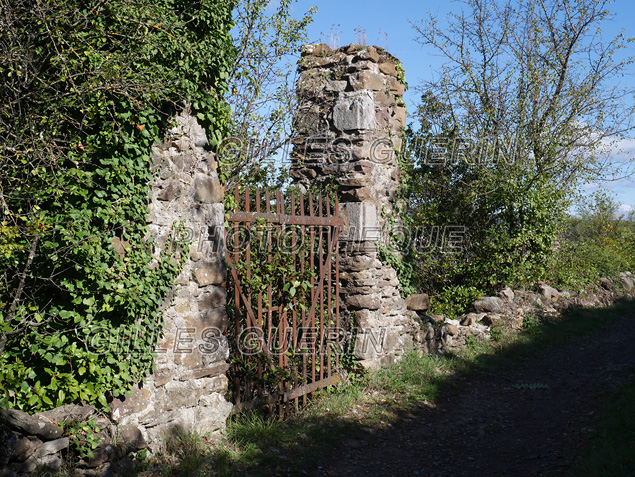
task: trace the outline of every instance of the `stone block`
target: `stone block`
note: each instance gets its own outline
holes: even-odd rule
[[[212,174],[211,176],[207,176],[200,174],[196,175],[194,189],[194,200],[203,203],[220,203],[224,199],[225,189],[220,183],[217,174]]]
[[[475,320],[486,326],[492,326],[503,323],[503,319],[502,319],[501,315],[492,313],[488,314],[475,314],[478,316],[483,316],[479,320]]]
[[[14,451],[13,450],[12,460],[16,461],[21,462],[25,460],[31,456],[43,443],[40,439],[32,436],[22,436],[17,440],[17,444]],[[5,449],[10,447],[10,443],[3,442],[1,443],[5,445]],[[0,460],[0,464],[2,464],[1,458]]]
[[[382,73],[389,76],[396,77],[397,77],[397,72],[395,64],[391,62],[385,62],[379,64],[379,68]]]
[[[515,295],[512,289],[508,287],[506,287],[498,293],[498,297],[510,303],[514,301]]]
[[[367,187],[355,188],[347,190],[343,190],[341,193],[341,200],[349,202],[360,202],[369,201],[377,198],[375,189],[371,186],[372,187]]]
[[[377,208],[372,202],[354,202],[341,204],[340,209],[340,215],[344,221],[344,225],[341,237],[343,240],[360,242],[365,241],[376,241],[380,239],[380,228],[378,220],[378,215]]]
[[[353,255],[351,256],[344,256],[340,258],[340,269],[343,271],[349,271],[353,272],[374,269],[379,269],[382,267],[382,263],[374,256],[364,255]]]
[[[364,50],[360,51],[357,56],[353,61],[360,60],[369,60],[375,63],[378,63],[380,59],[379,55],[375,47],[369,46]]]
[[[226,309],[223,304],[223,306],[207,310],[204,313],[204,317],[203,319],[208,328],[216,328],[222,332],[223,332],[227,329],[228,321],[228,317]]]
[[[226,281],[227,269],[225,262],[221,260],[212,261],[208,260],[204,260],[196,264],[196,265],[193,271],[193,275],[194,279],[199,286],[200,287],[204,287],[210,285],[217,285]]]
[[[376,310],[380,308],[381,304],[381,297],[377,294],[368,294],[366,295],[350,295],[345,298],[345,303],[352,308],[361,309]]]
[[[35,415],[30,415],[16,409],[1,409],[0,414],[6,425],[12,429],[17,430],[24,434],[36,436],[46,440],[53,439],[60,437],[63,432],[60,426],[40,418]]]
[[[200,402],[201,406],[197,410],[197,417],[195,425],[195,430],[200,433],[210,433],[225,429],[227,420],[233,409],[233,405],[224,398],[222,394],[218,393],[213,393],[202,397]]]
[[[341,131],[366,130],[376,130],[375,117],[375,105],[371,92],[364,91],[353,96],[342,98],[335,104],[333,111],[333,120],[335,128]]]
[[[405,92],[405,85],[395,78],[391,77],[389,81],[389,86],[390,92],[396,96],[403,96]]]
[[[173,381],[166,384],[165,386],[166,396],[165,394],[166,402],[165,409],[170,411],[177,409],[192,407],[197,406],[201,395],[201,391],[190,386],[188,382]]]
[[[406,302],[407,309],[415,311],[425,311],[429,309],[430,300],[428,294],[414,294],[407,297]]]
[[[199,311],[204,311],[209,310],[213,308],[224,307],[226,304],[226,299],[227,297],[226,290],[220,287],[213,287],[209,290],[207,290],[200,294],[197,301]]]
[[[153,393],[147,388],[140,388],[134,386],[129,396],[128,396],[122,401],[116,398],[110,404],[112,418],[115,422],[119,422],[124,417],[134,414],[142,413],[148,410],[152,403]]]
[[[331,80],[327,82],[325,89],[330,92],[344,92],[348,86],[348,82],[344,80]]]
[[[392,118],[394,123],[397,128],[402,129],[400,128],[405,128],[407,120],[407,113],[405,108],[401,107],[397,107],[396,109],[395,107],[393,118]]]
[[[454,336],[458,334],[458,328],[456,325],[452,324],[449,324],[444,327],[447,334],[447,335]]]
[[[502,313],[506,310],[505,303],[501,298],[497,297],[485,297],[474,302],[472,305],[474,309],[478,314],[483,312],[488,313]]]
[[[385,90],[385,81],[383,76],[379,74],[367,70],[363,70],[356,74],[349,77],[349,83],[354,91],[364,90],[381,91]]]
[[[333,53],[333,51],[327,44],[321,43],[322,44],[305,45],[302,49],[301,56],[326,56]]]
[[[33,453],[31,457],[41,458],[48,455],[54,454],[66,448],[70,445],[70,441],[68,437],[65,437],[54,440],[45,442]]]
[[[382,109],[386,110],[395,106],[396,104],[394,95],[388,94],[384,91],[378,91],[374,93],[374,97],[376,104],[382,108]]]

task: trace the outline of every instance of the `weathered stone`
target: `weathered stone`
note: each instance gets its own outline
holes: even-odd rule
[[[210,365],[203,367],[205,368],[196,369],[192,371],[181,377],[181,380],[198,380],[202,378],[209,377],[219,376],[225,373],[229,370],[229,364],[225,363],[217,363]]]
[[[200,261],[204,256],[197,245],[191,245],[190,248],[190,259],[194,262]]]
[[[305,45],[302,49],[301,56],[326,56],[332,54],[333,50],[326,44],[323,43],[321,44]]]
[[[406,305],[409,310],[418,311],[425,311],[429,309],[430,302],[428,294],[414,294],[406,297]]]
[[[195,427],[198,433],[211,433],[225,428],[225,424],[234,406],[226,400],[221,393],[214,393],[202,396],[200,402],[201,406],[198,412],[198,418]]]
[[[623,272],[619,274],[619,278],[623,288],[626,293],[630,293],[634,288],[634,284],[632,279],[625,273]]]
[[[395,64],[391,62],[384,62],[379,64],[379,68],[382,73],[390,76],[397,77],[397,72]]]
[[[348,82],[344,80],[332,80],[327,82],[325,87],[326,91],[335,92],[344,92],[348,86]]]
[[[203,203],[219,203],[223,200],[225,192],[225,188],[221,185],[217,175],[213,174],[212,176],[197,175],[195,179],[195,183],[194,200]]]
[[[166,392],[166,400],[165,404],[168,411],[176,409],[191,407],[197,405],[201,396],[200,390],[192,388],[187,382],[177,382],[173,381],[167,384],[164,388]]]
[[[75,421],[83,421],[96,412],[95,407],[90,405],[67,404],[51,410],[40,412],[35,414],[36,417],[41,418],[55,424],[55,423]]]
[[[54,439],[60,437],[63,432],[60,426],[46,421],[35,416],[32,416],[16,409],[2,409],[0,412],[7,426],[26,435],[32,435],[46,439]]]
[[[223,306],[211,309],[205,311],[203,317],[203,323],[206,325],[205,328],[215,328],[224,332],[226,330],[228,323],[228,317],[226,308]]]
[[[561,298],[561,294],[554,288],[546,284],[539,282],[538,287],[538,291],[540,298],[544,301],[548,303],[557,301]]]
[[[374,93],[375,103],[379,106],[384,110],[388,110],[396,105],[395,98],[394,94],[388,94],[384,91],[378,91]]]
[[[386,84],[383,76],[370,71],[364,70],[355,75],[351,75],[349,78],[349,83],[354,91],[365,90],[380,91],[384,90]]]
[[[602,277],[600,280],[600,286],[609,291],[612,291],[614,287],[614,285],[613,283],[610,279],[606,277]]]
[[[13,453],[12,460],[19,462],[23,461],[30,457],[43,443],[41,440],[36,437],[32,436],[22,436],[17,440],[17,444]],[[0,449],[2,449],[4,445],[0,445]],[[0,456],[0,465],[2,460]]]
[[[13,464],[12,466],[16,471],[26,473],[31,473],[36,470],[45,471],[55,471],[60,469],[62,462],[60,457],[56,454],[49,454],[41,457],[32,456],[20,464]]]
[[[405,92],[405,85],[395,78],[390,78],[389,83],[390,92],[397,96],[403,96]]]
[[[335,105],[333,111],[333,118],[334,126],[340,131],[363,130],[373,130],[376,128],[374,102],[371,93],[364,91],[360,93],[350,97],[340,99]]]
[[[461,318],[460,323],[463,326],[471,326],[480,321],[485,315],[484,313],[468,313]]]
[[[512,289],[508,287],[506,287],[498,293],[499,297],[507,302],[513,302],[515,297],[515,295]]]
[[[350,241],[375,241],[380,239],[380,229],[378,221],[377,209],[375,205],[369,202],[354,203],[345,203],[340,205],[340,215],[344,221],[344,226],[342,232],[341,238]]]
[[[224,261],[212,261],[206,260],[197,264],[193,271],[193,278],[200,287],[204,287],[210,285],[217,285],[226,281],[227,269],[226,265]]]
[[[157,196],[157,200],[170,202],[181,196],[182,191],[181,187],[179,183],[175,181],[169,181],[161,190]]]
[[[125,256],[126,252],[126,250],[129,246],[129,241],[123,240],[119,237],[114,235],[112,243],[115,250],[121,259],[123,260]]]
[[[445,329],[448,335],[453,336],[457,335],[458,334],[458,330],[457,326],[452,324],[449,324],[445,326]]]
[[[369,294],[367,295],[352,295],[345,298],[346,304],[354,308],[363,309],[376,310],[380,308],[381,304],[381,296],[374,294]]]
[[[474,302],[472,305],[474,309],[478,314],[483,312],[488,313],[503,313],[505,310],[505,304],[501,298],[497,297],[485,297]]]
[[[375,63],[378,63],[380,58],[378,53],[375,47],[371,46],[369,46],[364,50],[360,51],[355,59],[368,60],[369,60]]]
[[[191,147],[191,143],[186,138],[182,138],[172,142],[172,146],[176,148],[180,151],[186,151]]]
[[[54,440],[45,442],[34,452],[32,456],[38,459],[48,455],[54,454],[66,448],[70,445],[70,441],[68,437],[65,437]]]
[[[375,198],[375,189],[372,187],[366,187],[362,188],[358,188],[347,190],[343,190],[341,193],[341,200],[348,202],[360,202],[369,201]]]
[[[129,396],[125,397],[123,402],[116,397],[110,404],[112,418],[115,422],[119,422],[124,417],[133,414],[138,414],[148,409],[151,404],[152,394],[148,388],[141,388],[134,386]]]
[[[224,307],[226,304],[226,300],[227,294],[225,289],[220,287],[213,287],[213,288],[204,292],[199,296],[197,300],[198,310],[203,311],[208,310],[213,308]]]
[[[482,324],[486,326],[493,326],[499,324],[501,324],[503,320],[501,316],[502,315],[491,313],[487,314],[484,314],[480,320],[476,320],[478,321]]]

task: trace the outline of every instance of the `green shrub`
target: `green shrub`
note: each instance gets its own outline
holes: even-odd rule
[[[430,304],[430,309],[432,313],[446,315],[449,319],[454,319],[463,314],[468,310],[468,306],[483,295],[482,291],[474,287],[468,286],[453,286],[445,289],[437,296],[431,297]]]

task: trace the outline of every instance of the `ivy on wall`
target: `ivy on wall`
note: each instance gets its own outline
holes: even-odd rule
[[[34,412],[77,400],[106,407],[108,399],[122,395],[151,371],[155,345],[161,336],[161,308],[172,289],[185,257],[176,246],[157,253],[147,225],[149,186],[153,178],[150,147],[160,140],[173,112],[189,103],[206,129],[212,146],[218,143],[228,128],[229,112],[222,98],[235,53],[230,35],[233,2],[214,0],[187,1],[181,0],[52,1],[11,0],[0,4],[0,385],[0,405]]]

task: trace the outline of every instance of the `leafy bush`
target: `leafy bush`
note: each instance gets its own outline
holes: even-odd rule
[[[579,209],[579,216],[570,218],[561,245],[555,255],[548,277],[551,281],[564,287],[580,288],[599,281],[600,277],[615,276],[620,272],[635,270],[635,224],[632,213],[629,217],[619,213],[619,205],[606,192],[601,192],[590,198],[582,200]]]
[[[432,296],[430,302],[431,312],[446,315],[449,319],[454,319],[466,312],[470,304],[479,298],[484,295],[481,291],[474,287],[468,286],[453,286],[445,289],[437,296]]]

